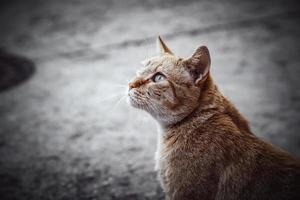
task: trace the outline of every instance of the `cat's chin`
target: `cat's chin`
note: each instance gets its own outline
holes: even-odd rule
[[[137,101],[132,98],[133,97],[128,96],[126,100],[128,104],[135,108],[139,109],[143,109],[143,106],[137,102]]]
[[[133,107],[137,108],[137,104],[134,102],[130,96],[127,96],[126,100],[127,104],[128,104]]]

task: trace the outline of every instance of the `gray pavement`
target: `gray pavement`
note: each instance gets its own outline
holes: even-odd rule
[[[155,54],[155,39],[158,34],[162,35],[176,54],[188,57],[199,45],[207,45],[210,50],[212,58],[212,73],[221,91],[233,101],[237,107],[248,119],[255,134],[267,141],[279,146],[296,156],[300,157],[300,78],[300,49],[299,45],[300,31],[299,25],[300,9],[296,1],[240,1],[236,0],[190,1],[144,1],[132,0],[128,1],[90,0],[51,1],[30,0],[26,1],[4,1],[0,3],[0,38],[1,50],[29,58],[35,64],[35,72],[31,78],[22,84],[0,93],[0,199],[42,200],[47,199],[55,200],[70,199],[74,200],[91,199],[107,200],[116,199],[124,200],[129,199],[164,199],[156,177],[153,158],[156,145],[156,126],[154,120],[147,114],[129,107],[123,98],[127,81],[133,77],[140,65],[140,61]]]

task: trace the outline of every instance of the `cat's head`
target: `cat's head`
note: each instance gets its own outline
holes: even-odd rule
[[[187,59],[175,56],[162,40],[159,36],[158,41],[158,45],[161,52],[159,56],[148,59],[143,62],[144,67],[139,71],[133,81],[129,83],[128,94],[128,102],[134,107],[145,110],[153,116],[159,123],[166,125],[173,124],[183,119],[199,106],[199,99],[201,92],[201,88],[204,82],[209,75],[210,63],[210,56],[207,47],[203,46],[199,47],[191,57]]]

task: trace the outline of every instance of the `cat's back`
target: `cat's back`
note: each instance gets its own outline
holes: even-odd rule
[[[218,185],[218,191],[215,199],[234,200],[238,199],[251,200],[261,199],[268,200],[295,200],[300,199],[300,163],[299,159],[276,147],[252,134],[245,133],[244,125],[241,129],[238,124],[229,114],[220,114],[207,121],[207,123],[194,131],[198,134],[204,132],[205,137],[200,135],[194,139],[198,140],[208,140],[209,144],[208,149],[213,149],[214,154],[209,150],[208,154],[212,155],[211,159],[219,163],[220,171]]]
[[[300,199],[300,161],[281,150],[263,141],[252,134],[245,134],[244,129],[240,130],[238,126],[230,116],[226,114],[218,114],[206,119],[205,123],[193,122],[185,126],[175,127],[168,130],[170,137],[166,137],[163,143],[161,176],[164,180],[163,181],[170,193],[174,192],[178,188],[185,186],[189,186],[184,195],[192,199],[222,199],[226,200],[235,199],[283,199],[290,200],[295,199]]]
[[[222,200],[238,199],[251,200],[261,199],[268,200],[295,200],[300,199],[300,165],[298,160],[290,156],[286,153],[271,149],[263,149],[260,151],[254,152],[250,152],[242,158],[237,158],[235,162],[232,162],[226,166],[220,175],[220,178],[218,186],[218,193],[215,199]]]

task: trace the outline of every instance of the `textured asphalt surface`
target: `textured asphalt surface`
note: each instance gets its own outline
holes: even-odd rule
[[[156,124],[147,114],[129,107],[123,97],[127,81],[131,79],[140,65],[140,61],[155,54],[155,37],[160,34],[176,54],[188,57],[199,45],[207,45],[210,50],[212,59],[212,73],[221,91],[233,101],[237,107],[248,119],[254,132],[263,139],[281,147],[295,156],[300,157],[300,78],[300,49],[299,45],[300,31],[299,25],[300,9],[296,1],[241,1],[237,0],[189,1],[144,1],[132,0],[128,1],[93,0],[47,1],[29,0],[25,1],[0,1],[0,53],[12,54],[17,59],[25,57],[32,63],[32,74],[23,82],[0,92],[0,200],[92,200],[129,200],[164,199],[154,171],[154,153],[156,146]]]

